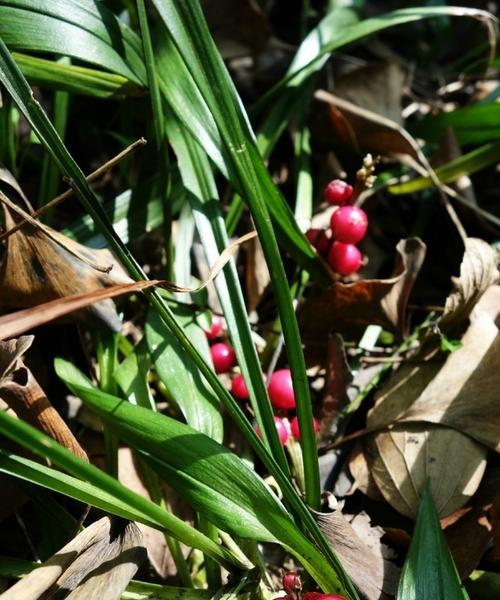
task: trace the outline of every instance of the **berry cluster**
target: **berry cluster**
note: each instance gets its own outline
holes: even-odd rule
[[[311,229],[306,233],[306,237],[319,253],[325,257],[333,270],[341,275],[346,276],[358,271],[362,263],[362,254],[355,245],[365,236],[368,225],[367,215],[362,209],[348,204],[353,194],[353,187],[339,179],[335,179],[328,184],[324,191],[324,198],[329,204],[339,206],[331,216],[330,225],[332,238],[327,231],[319,229]]]
[[[234,350],[228,343],[215,341],[223,334],[223,319],[217,315],[213,315],[211,329],[204,331],[209,342],[214,342],[210,347],[211,356],[216,374],[229,373],[236,364],[236,356]],[[287,369],[279,369],[274,372],[268,381],[268,392],[272,405],[280,411],[294,410],[296,405],[291,375],[291,371]],[[280,440],[284,446],[291,434],[298,441],[300,436],[298,420],[295,415],[291,420],[275,416],[275,422]],[[231,393],[237,400],[244,401],[249,400],[249,393],[242,374],[235,374],[231,380]],[[316,432],[319,428],[318,421],[314,418],[313,425]],[[260,432],[257,426],[256,431],[260,436]]]

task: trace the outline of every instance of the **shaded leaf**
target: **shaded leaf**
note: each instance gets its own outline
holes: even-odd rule
[[[299,320],[306,343],[312,347],[325,344],[327,335],[332,331],[348,335],[361,333],[368,324],[378,324],[387,329],[403,334],[406,327],[406,308],[409,296],[425,255],[425,246],[417,237],[398,242],[397,249],[398,253],[393,277],[385,280],[362,280],[349,284],[335,283],[327,290],[305,301],[299,312]]]
[[[411,544],[403,569],[397,595],[397,600],[421,600],[425,599],[440,600],[468,600],[468,596],[461,584],[454,564],[443,536],[429,486],[424,487]]]
[[[385,499],[399,512],[411,518],[415,517],[422,492],[427,479],[440,516],[447,516],[465,504],[478,488],[486,466],[487,449],[461,433],[445,427],[418,423],[413,424],[397,424],[388,431],[371,434],[365,443],[367,461],[375,481]]]
[[[87,460],[87,455],[76,439],[66,423],[52,405],[30,370],[24,363],[22,356],[29,348],[33,340],[33,336],[25,336],[18,339],[0,343],[0,396],[19,417],[30,423],[60,443],[82,459]]]
[[[379,600],[381,593],[394,594],[396,587],[398,575],[398,568],[386,558],[380,539],[383,534],[383,529],[371,527],[368,516],[362,527],[359,523],[357,532],[346,516],[339,509],[331,513],[315,513],[316,518],[324,534],[335,549],[347,572],[358,589],[363,599],[370,600]]]
[[[27,575],[2,595],[5,600],[29,600],[56,593],[73,600],[82,600],[93,597],[100,597],[118,600],[145,557],[145,550],[142,544],[142,535],[134,523],[104,517],[87,528],[47,561]]]

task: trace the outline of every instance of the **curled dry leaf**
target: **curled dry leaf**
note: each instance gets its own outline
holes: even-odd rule
[[[14,309],[30,307],[58,298],[85,292],[132,281],[108,249],[96,250],[81,245],[45,225],[35,225],[36,221],[30,221],[7,239],[3,260],[0,266],[0,310],[5,311]],[[109,298],[85,309],[85,315],[96,317],[114,330],[118,330],[121,325],[114,304]],[[2,202],[6,230],[10,229],[23,218],[29,215],[12,205],[6,206],[4,196]]]
[[[426,480],[430,479],[430,489],[440,517],[447,516],[465,504],[478,488],[486,466],[487,449],[464,435],[450,428],[420,423],[397,424],[388,431],[384,431],[370,435],[365,442],[366,456],[371,473],[384,498],[399,512],[411,518],[415,518],[421,496]]]
[[[84,460],[88,460],[86,454],[64,421],[52,405],[31,372],[24,363],[22,357],[32,344],[33,336],[23,336],[23,337],[5,342],[0,342],[0,396],[19,417],[36,427],[57,441],[62,445]]]
[[[488,288],[499,281],[499,275],[500,257],[499,253],[483,240],[474,238],[467,238],[465,242],[465,250],[460,269],[460,276],[456,283],[456,288],[447,299],[443,316],[439,326],[445,331],[452,330],[466,321],[474,307]]]
[[[118,600],[135,573],[145,558],[145,550],[142,544],[142,536],[136,525],[126,521],[105,517],[91,525],[44,563],[2,594],[2,600],[31,600],[43,597],[61,597],[77,600],[86,600],[90,598],[104,598],[108,600]]]
[[[325,346],[329,332],[336,332],[350,336],[361,333],[369,324],[376,324],[402,335],[406,328],[406,308],[409,296],[425,256],[425,246],[422,241],[416,238],[410,238],[399,242],[397,246],[397,257],[393,277],[381,280],[376,279],[362,280],[351,284],[335,283],[328,289],[305,301],[299,312],[299,320],[306,345],[314,350],[317,345]]]
[[[336,510],[331,513],[315,513],[315,517],[320,528],[336,553],[347,573],[365,600],[378,600],[386,594],[394,594],[396,589],[399,570],[389,559],[389,551],[380,541],[384,531],[380,528],[371,526],[369,519],[365,514],[358,517],[351,523],[341,511]]]

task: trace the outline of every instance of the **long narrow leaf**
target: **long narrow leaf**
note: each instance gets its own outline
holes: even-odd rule
[[[14,418],[0,410],[0,432],[20,445],[58,465],[75,477],[71,477],[27,459],[10,455],[2,450],[0,465],[0,469],[13,475],[65,494],[123,517],[136,520],[167,531],[188,545],[199,548],[217,560],[227,564],[234,562],[231,555],[211,540],[181,520],[139,495],[126,488],[115,479],[94,466],[77,457],[49,437],[22,421]]]
[[[468,600],[468,595],[461,583],[443,534],[441,528],[428,483],[426,483],[418,510],[416,523],[410,547],[401,576],[397,594],[397,600],[421,600],[425,599],[440,600]]]

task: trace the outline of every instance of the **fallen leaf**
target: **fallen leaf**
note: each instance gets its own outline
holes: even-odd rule
[[[348,364],[343,340],[341,336],[337,334],[332,334],[328,339],[324,395],[320,423],[319,435],[320,439],[324,441],[332,435],[332,428],[337,421],[341,411],[348,402],[347,389],[352,380],[352,375]]]
[[[354,479],[354,483],[350,492],[353,493],[358,490],[373,500],[383,500],[383,497],[374,479],[367,462],[366,457],[361,444],[357,443],[352,451],[348,461],[349,470]]]
[[[18,339],[0,343],[0,396],[15,413],[20,418],[26,421],[45,433],[75,454],[84,460],[88,460],[86,454],[63,419],[52,405],[30,370],[26,367],[21,356],[30,348],[34,336],[25,336]]]
[[[336,553],[347,573],[365,600],[380,600],[382,592],[389,594],[394,594],[396,589],[399,570],[388,558],[388,550],[380,541],[384,531],[380,528],[372,527],[367,516],[361,517],[351,523],[341,511],[336,510],[331,513],[314,513],[316,519],[320,528]]]
[[[450,354],[444,362],[431,362],[405,370],[400,377],[391,383],[389,389],[384,391],[368,415],[367,424],[369,429],[379,429],[394,422],[424,422],[445,425],[465,434],[496,451],[500,452],[500,404],[498,400],[500,385],[498,378],[498,366],[500,359],[500,332],[490,315],[477,309],[471,319],[471,324],[462,339],[462,347]]]
[[[0,310],[5,311],[14,309],[31,307],[54,299],[118,284],[132,282],[110,250],[94,250],[81,245],[45,225],[35,225],[36,221],[30,221],[8,238],[0,271]],[[121,324],[114,305],[109,298],[87,308],[86,314],[95,316],[114,330],[118,330]],[[1,195],[6,231],[15,226],[21,219],[30,217],[12,204],[6,205],[7,198]]]
[[[47,561],[27,575],[8,590],[2,594],[2,600],[31,600],[41,597],[52,597],[55,592],[59,596],[73,600],[84,600],[101,597],[107,600],[118,600],[145,557],[145,551],[142,545],[142,537],[136,525],[120,519],[105,517],[88,527]]]
[[[399,242],[396,248],[398,253],[393,277],[381,280],[377,279],[363,280],[349,284],[335,283],[328,289],[305,301],[298,314],[305,344],[313,348],[317,345],[325,346],[329,333],[334,332],[350,336],[361,333],[368,324],[378,324],[385,328],[403,335],[406,329],[406,308],[409,296],[425,256],[425,245],[418,238],[410,238]]]
[[[372,63],[352,71],[336,80],[332,95],[319,90],[314,96],[319,99],[328,103],[328,115],[330,123],[335,132],[334,139],[340,137],[343,143],[352,146],[360,153],[364,151],[382,155],[405,154],[416,156],[415,143],[403,127],[402,108],[402,97],[407,74],[399,64],[390,62]]]
[[[246,259],[246,267],[245,271],[246,275],[247,307],[248,312],[252,313],[257,307],[265,290],[271,282],[270,277],[262,247],[258,239],[253,239],[247,245],[245,249]]]
[[[452,330],[466,321],[475,305],[490,286],[498,282],[499,276],[500,257],[499,253],[483,240],[475,238],[467,238],[465,242],[465,250],[460,269],[460,276],[456,283],[456,288],[449,296],[446,301],[443,316],[440,322],[440,328],[447,331]]]
[[[424,423],[405,423],[396,425],[389,430],[371,434],[365,441],[366,457],[373,477],[384,498],[400,513],[411,518],[415,518],[426,480],[429,479],[431,492],[439,515],[444,518],[465,504],[478,488],[486,466],[487,449],[465,435],[446,427]]]

